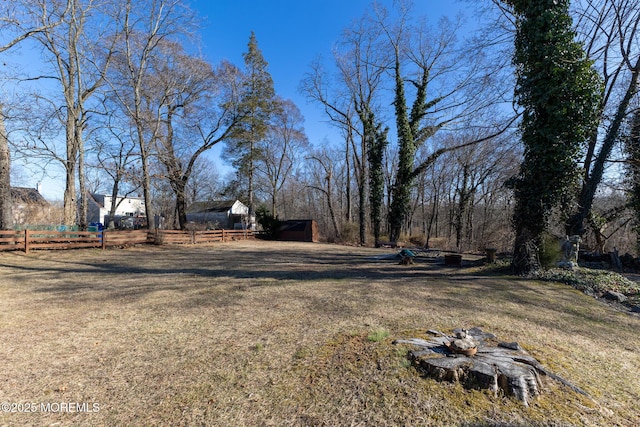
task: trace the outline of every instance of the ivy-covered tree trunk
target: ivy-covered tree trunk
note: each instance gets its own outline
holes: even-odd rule
[[[408,116],[404,84],[401,74],[400,62],[398,57],[399,53],[396,51],[395,72],[395,97],[394,102],[396,118],[399,147],[398,156],[398,164],[395,181],[392,189],[393,195],[393,199],[390,208],[390,217],[389,221],[390,233],[390,241],[397,242],[400,237],[403,224],[409,212],[411,190],[414,179],[414,164],[417,147],[414,138],[412,126]]]
[[[537,253],[550,213],[576,184],[578,175],[577,163],[582,145],[592,133],[597,123],[600,87],[598,77],[584,53],[582,46],[576,42],[569,13],[569,0],[540,0],[535,2],[524,0],[504,0],[512,7],[517,20],[514,61],[517,71],[517,80],[515,94],[518,104],[524,109],[520,128],[525,157],[514,184],[516,204],[514,211],[515,242],[513,264],[516,273],[525,274],[538,268]]]
[[[376,124],[373,112],[369,110],[360,116],[364,126],[364,130],[366,142],[367,157],[369,164],[370,218],[371,217],[375,246],[379,247],[382,225],[382,210],[384,203],[384,172],[383,168],[384,152],[388,142],[387,138],[388,128],[383,129],[381,123]]]

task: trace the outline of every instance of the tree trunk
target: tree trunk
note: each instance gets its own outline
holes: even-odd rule
[[[80,200],[79,213],[79,229],[85,232],[88,228],[88,224],[87,220],[88,212],[88,198],[89,196],[87,192],[85,170],[85,161],[83,141],[81,132],[81,129],[77,129],[76,136],[78,151],[78,176]]]
[[[254,197],[253,183],[254,179],[254,158],[253,160],[254,152],[254,142],[250,140],[249,158],[248,169],[247,174],[248,172],[248,204],[249,216],[251,217],[255,214]]]
[[[353,219],[352,217],[351,182],[351,158],[350,147],[352,136],[352,131],[350,128],[347,130],[348,134],[346,141],[345,155],[346,181],[345,195],[346,201],[345,218],[347,223],[351,223]]]
[[[538,254],[538,249],[541,243],[541,234],[533,231],[524,225],[519,226],[521,227],[516,226],[516,234],[512,264],[515,274],[526,274],[540,269],[540,264]]]
[[[66,158],[64,163],[65,169],[65,190],[63,199],[64,207],[63,220],[65,225],[70,226],[76,224],[77,217],[76,188],[76,173],[78,150],[77,146],[75,109],[73,108],[75,91],[75,87],[71,81],[65,88],[66,116],[65,130],[66,140]],[[75,76],[71,70],[68,76]]]
[[[361,245],[366,245],[366,232],[367,210],[367,193],[368,171],[366,157],[366,143],[364,135],[361,140],[361,152],[359,180],[358,184],[359,206],[358,214],[359,218],[359,240]]]
[[[462,243],[464,226],[463,224],[463,220],[467,211],[470,197],[471,191],[468,187],[469,173],[469,165],[465,164],[463,167],[462,176],[462,182],[458,191],[459,197],[457,209],[454,214],[454,226],[456,237],[456,247],[460,252]]]
[[[628,155],[629,186],[628,205],[632,209],[634,216],[634,230],[636,233],[636,250],[640,253],[640,110],[636,110],[633,117],[629,136],[625,142],[625,148]]]
[[[187,227],[186,206],[185,189],[186,185],[181,179],[178,183],[174,183],[175,187],[176,203],[176,210],[179,227],[181,230],[185,230]]]
[[[115,179],[113,184],[111,196],[111,202],[109,214],[109,220],[108,224],[105,224],[107,229],[115,229],[115,215],[117,207],[117,198],[119,190],[119,179]]]
[[[369,196],[371,224],[373,229],[374,239],[374,243],[378,248],[381,234],[382,220],[382,209],[384,197],[384,178],[383,167],[384,151],[387,145],[387,129],[383,129],[381,123],[376,125],[374,113],[370,111],[367,106],[363,110],[359,110],[358,113],[363,124],[364,133],[363,138],[365,143],[363,149],[367,154],[366,158],[369,166]]]
[[[336,234],[337,238],[340,239],[341,235],[340,230],[338,226],[332,200],[332,187],[331,182],[332,174],[329,172],[326,178],[327,184],[327,188],[325,193],[327,197],[328,209],[330,214],[330,218]]]
[[[273,194],[271,200],[271,211],[274,218],[276,218],[278,217],[277,210],[277,206],[276,208],[277,203],[275,185],[274,188]]]
[[[432,200],[432,205],[431,212],[428,223],[426,235],[426,240],[425,247],[428,248],[430,247],[430,240],[434,231],[434,223],[435,225],[435,237],[438,238],[438,228],[437,224],[438,222],[439,200],[439,186],[437,185],[434,189]]]
[[[4,119],[1,106],[0,107],[0,230],[8,230],[13,228],[12,200],[11,196],[10,177],[10,153],[7,133],[4,124]]]
[[[152,214],[151,205],[151,185],[149,169],[147,148],[144,139],[143,129],[140,127],[138,130],[139,134],[138,135],[139,141],[140,155],[143,177],[142,183],[143,189],[143,193],[145,204],[145,212],[147,223],[147,228],[151,230],[155,229],[155,219]]]
[[[65,162],[65,189],[63,197],[63,221],[65,225],[70,226],[76,224],[76,214],[77,210],[76,201],[75,170],[76,161],[75,160],[75,155],[71,147],[68,147],[67,152],[69,156]]]

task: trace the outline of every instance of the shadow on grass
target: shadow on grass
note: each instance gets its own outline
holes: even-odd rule
[[[575,303],[579,293],[557,284],[546,284],[504,275],[500,272],[477,271],[473,269],[444,267],[441,259],[417,257],[415,265],[401,266],[397,260],[377,260],[352,248],[310,246],[294,250],[282,248],[255,250],[227,248],[148,248],[132,251],[127,250],[85,253],[75,258],[72,251],[63,253],[59,259],[34,256],[19,257],[10,265],[0,263],[8,272],[12,282],[22,290],[67,301],[100,300],[116,300],[131,304],[155,292],[172,292],[176,295],[171,302],[189,308],[211,305],[222,306],[232,305],[257,288],[273,288],[307,283],[311,286],[335,286],[335,296],[288,295],[303,300],[310,310],[346,313],[355,309],[349,298],[357,298],[361,307],[371,300],[371,288],[375,286],[376,297],[385,299],[402,298],[429,305],[456,307],[470,313],[494,309],[496,305],[516,318],[526,318],[533,322],[547,324],[544,313],[570,311],[597,325],[603,322],[602,316],[591,311],[576,313]]]

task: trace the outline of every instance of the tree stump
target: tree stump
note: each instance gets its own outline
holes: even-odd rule
[[[409,352],[409,357],[414,365],[428,376],[440,381],[460,382],[465,388],[488,389],[495,395],[502,393],[516,398],[528,406],[530,400],[541,394],[541,376],[548,376],[564,384],[580,394],[587,395],[582,390],[544,368],[537,360],[529,355],[515,342],[495,342],[495,335],[483,332],[479,327],[467,330],[459,329],[454,330],[455,337],[451,337],[436,331],[427,331],[435,336],[428,340],[417,338],[397,340],[393,344],[409,344],[418,348]],[[465,354],[461,340],[476,341],[477,345],[475,352],[467,350]]]
[[[409,256],[402,256],[402,257],[399,263],[401,265],[412,265],[414,264],[413,257]]]

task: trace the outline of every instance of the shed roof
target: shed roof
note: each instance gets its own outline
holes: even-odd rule
[[[191,204],[187,210],[187,213],[196,213],[219,212],[226,212],[232,209],[237,200],[226,200],[224,201],[205,201],[195,202]]]
[[[20,203],[30,205],[35,205],[44,206],[49,204],[44,197],[39,193],[37,189],[33,188],[19,187],[11,187],[11,193],[12,201],[15,203]]]

